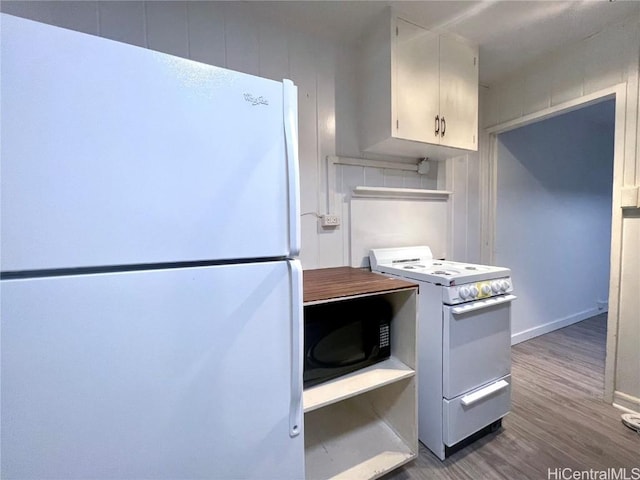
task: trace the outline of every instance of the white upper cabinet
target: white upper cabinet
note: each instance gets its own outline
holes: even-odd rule
[[[435,33],[388,13],[370,31],[363,41],[361,79],[361,147],[363,151],[393,155],[442,159],[462,154],[461,150],[477,150],[478,106],[478,49],[460,39]]]

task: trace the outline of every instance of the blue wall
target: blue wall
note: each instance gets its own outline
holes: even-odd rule
[[[586,318],[600,312],[597,302],[608,300],[614,141],[614,104],[611,100],[501,134],[498,138],[498,166],[495,263],[512,268],[515,292],[519,297],[513,306],[512,334],[515,343]]]

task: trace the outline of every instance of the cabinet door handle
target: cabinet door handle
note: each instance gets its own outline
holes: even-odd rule
[[[443,116],[441,120],[442,124],[442,128],[441,135],[443,137],[445,136],[446,126],[446,121],[444,117]]]
[[[440,125],[440,120],[438,115],[436,115],[435,120],[435,135],[437,136],[439,135]]]

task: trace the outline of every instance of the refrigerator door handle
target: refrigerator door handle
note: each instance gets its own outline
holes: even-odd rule
[[[285,144],[288,167],[289,205],[289,239],[290,257],[297,257],[300,252],[300,231],[299,224],[300,220],[299,175],[298,144],[297,88],[291,80],[284,79],[283,82],[283,106],[284,124]]]
[[[289,260],[288,263],[290,272],[291,286],[291,392],[289,418],[289,433],[290,437],[295,437],[299,435],[302,429],[302,405],[303,389],[302,385],[303,375],[303,333],[302,276],[302,268],[299,260]]]

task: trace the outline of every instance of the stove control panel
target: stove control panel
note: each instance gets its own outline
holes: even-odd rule
[[[443,287],[443,303],[451,305],[468,302],[505,294],[513,291],[512,282],[510,276],[505,278],[495,279],[459,285],[455,286]]]

